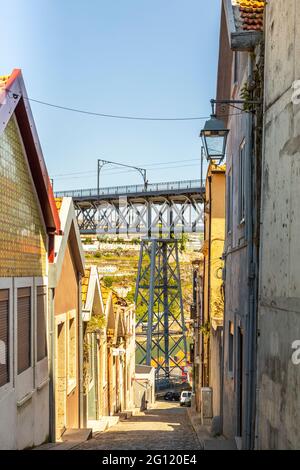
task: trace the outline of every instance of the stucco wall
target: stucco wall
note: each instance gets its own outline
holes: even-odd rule
[[[258,380],[257,449],[271,449],[275,448],[300,449],[300,366],[292,363],[292,342],[300,339],[300,258],[299,241],[300,219],[300,105],[292,104],[292,83],[300,78],[300,9],[299,0],[269,0],[266,12],[266,53],[265,94],[266,98],[262,198],[262,219],[260,279],[260,292],[258,318],[258,326],[260,334],[258,348]]]
[[[71,392],[67,394],[66,401],[66,424],[67,428],[79,428],[79,375],[78,352],[79,336],[78,331],[79,325],[78,302],[79,296],[78,275],[72,256],[70,245],[68,244],[62,266],[61,274],[55,292],[54,304],[55,306],[55,315],[57,316],[66,314],[66,320],[69,312],[76,310],[77,337],[76,340],[77,345],[76,350],[77,378],[76,385]],[[63,360],[63,358],[59,358],[59,360]]]
[[[242,389],[242,400],[245,416],[245,393],[246,385],[245,368],[244,366],[240,377],[238,373],[238,363],[239,353],[237,345],[238,330],[241,329],[244,333],[244,365],[247,361],[246,353],[247,319],[248,308],[247,304],[248,282],[247,256],[248,244],[246,235],[247,229],[247,215],[245,221],[241,223],[239,215],[239,196],[240,192],[239,165],[239,160],[241,144],[245,141],[245,154],[249,159],[248,121],[247,113],[230,117],[228,124],[230,131],[228,139],[226,167],[226,180],[227,218],[225,252],[225,270],[226,274],[225,285],[224,345],[223,394],[223,432],[226,437],[233,438],[238,435],[240,401],[238,392],[239,386],[239,380],[242,376],[243,385]],[[219,97],[225,99],[239,99],[240,90],[248,77],[248,70],[247,66],[248,54],[244,52],[238,52],[238,61],[237,80],[235,84],[232,76],[231,88],[227,90],[227,96]],[[233,327],[233,368],[229,371],[229,329],[230,321]],[[227,67],[233,69],[234,64],[227,63]],[[228,226],[228,214],[230,214],[231,226]],[[230,191],[230,199],[228,194]]]

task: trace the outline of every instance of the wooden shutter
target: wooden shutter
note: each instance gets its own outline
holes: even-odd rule
[[[9,382],[9,320],[9,289],[0,290],[0,387],[4,385]]]
[[[17,346],[18,374],[19,374],[28,369],[31,365],[31,287],[25,288],[19,288],[17,294],[17,340],[18,338]]]
[[[47,289],[45,286],[37,287],[37,361],[44,359],[47,355],[47,347],[46,334],[47,330],[46,325],[46,318],[47,320],[46,309]]]

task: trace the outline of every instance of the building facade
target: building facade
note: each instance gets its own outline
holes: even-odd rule
[[[221,387],[222,365],[224,300],[223,285],[223,258],[225,230],[225,165],[218,166],[211,162],[207,173],[205,195],[204,240],[202,251],[203,259],[196,264],[197,273],[194,272],[194,307],[195,311],[193,316],[194,320],[195,342],[193,355],[194,359],[194,385],[196,408],[201,412],[202,422],[206,424],[214,417],[219,417],[221,410]],[[210,388],[210,400],[209,406],[203,403],[203,390]]]
[[[105,315],[105,308],[102,296],[98,270],[96,266],[91,266],[85,269],[85,275],[82,282],[82,310],[84,325],[84,363],[83,367],[84,371],[84,389],[85,407],[87,418],[87,426],[91,428],[95,427],[95,422],[105,416],[109,416],[108,403],[108,378],[107,357],[108,353],[107,342],[107,319]]]
[[[80,236],[72,200],[71,198],[55,199],[61,223],[61,234],[55,235],[55,254],[53,262],[49,266],[49,317],[51,334],[49,338],[50,358],[51,412],[51,438],[54,442],[61,439],[66,430],[77,429],[86,425],[83,419],[82,388],[82,340],[83,336],[81,308],[81,279],[84,274],[84,258]]]
[[[300,186],[299,182],[300,168],[300,111],[299,100],[300,60],[299,56],[300,28],[299,1],[293,0],[288,2],[281,0],[269,0],[266,7],[265,48],[265,88],[263,160],[262,164],[261,241],[259,280],[258,321],[257,397],[256,449],[300,449],[300,367],[299,363],[300,335],[300,254],[298,246],[298,232],[300,217]]]
[[[1,181],[0,202],[1,217],[0,226],[0,401],[0,449],[21,449],[33,447],[47,441],[49,437],[49,381],[48,364],[49,354],[47,342],[48,324],[48,267],[54,256],[54,236],[60,229],[60,224],[49,179],[40,146],[38,137],[28,101],[23,98],[27,95],[20,70],[14,70],[10,76],[0,78],[0,177]]]
[[[239,1],[223,0],[222,5],[217,95],[217,100],[243,100],[243,104],[236,104],[235,108],[218,104],[217,115],[225,122],[229,131],[226,162],[226,228],[224,254],[225,266],[224,274],[225,292],[223,379],[222,424],[224,436],[235,440],[238,448],[250,449],[254,447],[255,435],[256,345],[256,322],[259,255],[261,160],[262,144],[262,112],[264,60],[263,35],[264,2],[252,1],[245,2]]]
[[[110,416],[125,410],[131,410],[134,406],[134,393],[135,357],[135,308],[134,304],[130,304],[116,293],[110,289],[103,288],[106,307],[107,328],[108,364],[108,405]]]

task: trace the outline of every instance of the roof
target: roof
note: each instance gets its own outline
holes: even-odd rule
[[[265,1],[251,0],[223,0],[223,5],[226,18],[229,39],[230,49],[237,51],[252,51],[259,43],[262,40],[264,27],[264,11],[266,3]]]
[[[0,134],[4,131],[12,115],[15,114],[18,125],[26,153],[34,185],[38,196],[48,234],[59,233],[60,227],[60,221],[54,198],[52,187],[48,174],[41,147],[29,102],[26,98],[27,94],[22,74],[20,69],[14,69],[10,75],[0,77]]]
[[[80,235],[72,198],[65,198],[54,200],[55,207],[59,208],[59,215],[61,223],[61,232],[59,235],[55,235],[55,241],[54,249],[55,253],[53,266],[50,263],[49,270],[49,286],[55,288],[59,280],[67,247],[70,246],[73,261],[77,271],[79,273],[83,276],[85,275],[85,259]]]
[[[102,293],[99,280],[99,274],[98,269],[96,265],[91,265],[85,269],[84,275],[82,279],[82,315],[84,321],[89,321],[92,317],[92,315],[104,315],[106,320],[105,310],[105,306],[103,300]]]
[[[85,273],[82,279],[82,303],[84,306],[86,302],[88,289],[90,277],[91,271],[91,267],[85,269]]]
[[[234,7],[234,14],[236,26],[237,30],[246,31],[263,31],[264,21],[264,11],[265,3],[264,1],[250,0],[231,0]]]

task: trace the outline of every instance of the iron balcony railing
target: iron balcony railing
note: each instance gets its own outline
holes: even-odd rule
[[[175,191],[182,190],[199,189],[203,187],[203,181],[201,185],[200,180],[187,180],[183,181],[179,181],[160,183],[148,184],[146,190],[144,185],[137,185],[121,186],[101,188],[99,190],[99,196],[109,196],[142,193],[146,192],[151,193],[165,191]],[[80,198],[97,197],[98,193],[98,188],[90,188],[88,189],[84,189],[64,191],[60,191],[55,193],[55,197],[65,197]]]

